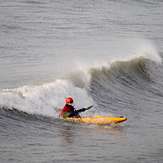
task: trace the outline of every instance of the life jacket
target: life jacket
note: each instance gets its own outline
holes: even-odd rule
[[[66,104],[60,112],[60,115],[64,114],[70,111],[74,111],[74,110],[73,106],[68,105]]]

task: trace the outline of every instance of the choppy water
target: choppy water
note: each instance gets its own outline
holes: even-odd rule
[[[163,105],[163,66],[162,62],[163,52],[163,1],[159,0],[137,1],[128,0],[118,1],[104,1],[106,0],[94,1],[90,0],[76,1],[72,0],[68,1],[43,1],[39,0],[31,1],[20,0],[14,1],[7,1],[1,0],[0,5],[0,100],[0,143],[0,158],[1,162],[20,162],[24,163],[31,162],[94,162],[111,163],[115,162],[130,163],[151,163],[155,162],[159,163],[163,163],[163,119],[162,121]],[[69,96],[73,97],[75,101],[75,107],[78,108],[86,107],[93,104],[95,106],[90,110],[81,114],[84,116],[97,115],[108,116],[126,116],[128,120],[118,125],[110,126],[100,126],[68,122],[57,118],[60,110],[64,105],[65,98]]]

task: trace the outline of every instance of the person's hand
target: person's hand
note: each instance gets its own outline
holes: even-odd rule
[[[79,110],[81,111],[82,112],[83,112],[87,109],[83,108]]]

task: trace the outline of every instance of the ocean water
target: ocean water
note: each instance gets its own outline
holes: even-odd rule
[[[163,0],[114,0],[116,1],[108,0],[85,0],[79,1],[71,0],[67,1],[59,0],[18,0],[14,1],[8,0],[1,0],[0,5],[0,124],[0,158],[1,162],[6,163],[13,162],[30,163],[46,163],[69,162],[73,163],[80,162],[115,163],[119,162],[124,163],[163,163],[163,121],[162,117],[163,111],[163,65],[162,61],[163,55]],[[65,98],[71,96],[74,100],[76,109],[94,105],[90,110],[81,113],[81,117],[95,115],[119,117],[124,116],[129,119],[124,122],[116,125],[108,126],[91,125],[87,124],[70,122],[58,118],[59,112],[65,103]]]

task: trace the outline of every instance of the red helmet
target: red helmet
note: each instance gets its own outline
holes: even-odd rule
[[[73,99],[69,97],[67,98],[66,99],[66,104],[73,103]]]

